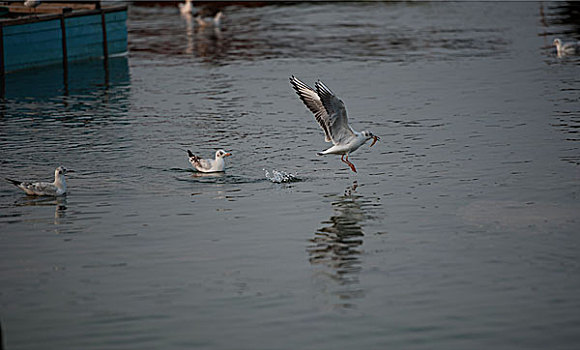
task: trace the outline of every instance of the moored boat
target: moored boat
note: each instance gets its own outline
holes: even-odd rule
[[[69,61],[97,58],[107,59],[109,56],[127,53],[127,7],[123,5],[101,6],[100,1],[43,2],[35,8],[27,7],[21,2],[0,6],[0,75],[23,69],[38,67],[51,64],[61,63],[66,66]]]

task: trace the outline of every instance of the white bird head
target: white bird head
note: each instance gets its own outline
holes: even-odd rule
[[[215,155],[216,159],[221,158],[227,157],[232,155],[232,154],[221,149],[215,152],[217,153]]]
[[[55,176],[63,175],[67,173],[68,172],[72,172],[71,170],[67,170],[64,166],[59,166],[59,167],[55,169]]]
[[[57,182],[64,183],[64,179],[65,179],[64,175],[67,173],[73,172],[75,171],[67,169],[63,166],[59,166],[59,167],[55,169],[55,182]]]
[[[63,176],[67,173],[74,172],[73,170],[67,169],[63,166],[59,166],[59,167],[55,169],[55,178],[57,178],[61,176]]]
[[[559,38],[555,38],[553,42],[553,45],[558,47],[562,45],[562,43],[560,39]]]
[[[371,139],[373,139],[373,141],[370,146],[371,148],[379,139],[380,141],[380,138],[372,133],[372,132],[365,130],[366,131],[362,131],[362,135],[366,138],[367,141]]]

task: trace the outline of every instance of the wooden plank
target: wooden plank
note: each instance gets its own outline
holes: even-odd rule
[[[61,13],[56,14],[38,14],[35,16],[31,15],[29,16],[23,15],[19,17],[15,18],[0,18],[0,25],[5,26],[10,26],[19,25],[27,23],[40,22],[58,19]],[[80,17],[93,14],[100,14],[102,10],[104,13],[121,12],[127,12],[127,5],[111,5],[109,6],[105,6],[100,9],[91,10],[83,9],[77,10],[70,12],[63,13],[67,18],[74,17]]]
[[[126,22],[127,18],[127,12],[116,12],[112,13],[106,13],[108,47],[109,55],[113,55],[126,53],[128,49],[128,45],[127,26]]]
[[[22,25],[17,27],[9,26],[3,28],[4,33],[5,69],[7,72],[15,70],[62,62],[62,39],[61,28],[59,18],[51,21],[31,23]]]
[[[69,46],[69,57],[71,60],[90,57],[102,57],[102,39],[100,14],[94,14],[89,16],[67,18],[67,35]]]
[[[4,52],[4,37],[3,28],[4,27],[0,26],[0,74],[2,77],[2,85],[3,87],[5,71]],[[4,93],[2,93],[2,97],[4,97]],[[4,92],[4,89],[2,89],[2,92]]]
[[[42,3],[34,9],[24,6],[23,3],[14,3],[4,7],[8,8],[10,12],[16,13],[31,14],[58,14],[63,13],[63,9],[78,10],[93,10],[97,8],[97,5],[94,3],[80,3]]]

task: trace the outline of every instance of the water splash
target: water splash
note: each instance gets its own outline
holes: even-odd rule
[[[265,177],[270,181],[274,183],[285,183],[298,182],[302,180],[295,175],[284,171],[280,171],[273,169],[271,172],[265,169],[263,169],[265,172]]]

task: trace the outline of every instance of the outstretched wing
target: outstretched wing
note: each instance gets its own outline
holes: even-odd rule
[[[325,133],[325,141],[330,142],[332,137],[328,128],[328,114],[323,104],[318,95],[314,90],[304,83],[298,79],[293,76],[289,79],[294,89],[300,98],[306,106],[314,115],[316,120]]]
[[[316,91],[322,102],[329,116],[327,123],[334,144],[340,143],[354,136],[354,133],[348,123],[347,113],[344,104],[324,83],[319,80],[315,84]]]
[[[325,141],[329,142],[331,141],[335,144],[343,143],[342,141],[353,136],[354,133],[348,124],[346,110],[343,102],[334,95],[331,90],[319,81],[315,83],[316,91],[292,75],[290,82],[300,98],[311,112],[313,112],[317,121],[325,133]]]

